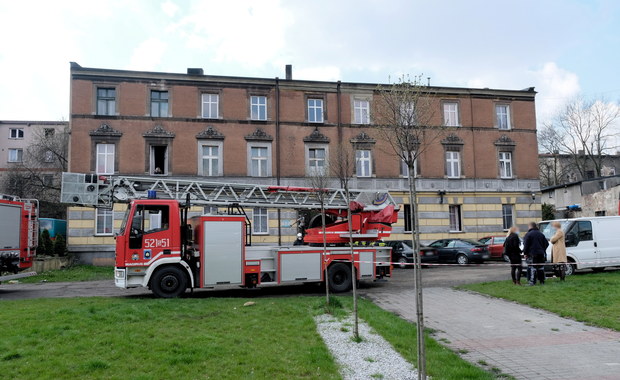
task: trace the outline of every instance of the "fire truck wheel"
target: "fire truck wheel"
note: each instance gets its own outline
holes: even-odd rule
[[[335,263],[329,267],[328,271],[329,283],[330,290],[335,293],[348,291],[352,285],[352,278],[351,269],[349,265],[342,263]]]
[[[184,293],[187,287],[187,276],[180,268],[173,266],[167,266],[157,270],[157,271],[151,280],[151,287],[153,292],[157,297],[166,298],[172,298],[177,297]]]

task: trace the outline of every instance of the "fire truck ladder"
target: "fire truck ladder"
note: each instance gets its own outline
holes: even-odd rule
[[[101,176],[97,175],[76,173],[63,173],[62,180],[61,203],[100,207],[111,207],[113,203],[126,203],[133,199],[144,199],[149,198],[174,199],[184,203],[188,198],[192,204],[228,207],[256,207],[302,209],[321,209],[321,197],[324,209],[345,209],[349,207],[344,189],[317,189],[301,187],[258,185],[224,182],[203,181],[190,179],[176,179],[163,177]],[[349,190],[349,200],[364,204],[364,211],[378,211],[391,204],[399,208],[388,191],[356,190]]]

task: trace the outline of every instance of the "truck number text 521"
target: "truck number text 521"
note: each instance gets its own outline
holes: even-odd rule
[[[169,247],[169,239],[167,238],[158,239],[152,238],[146,238],[148,239],[144,239],[145,248],[164,248]]]

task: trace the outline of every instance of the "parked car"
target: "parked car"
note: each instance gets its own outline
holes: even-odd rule
[[[482,238],[478,240],[481,244],[487,244],[491,259],[503,259],[507,261],[503,253],[504,249],[503,245],[506,239],[506,236],[488,236]]]
[[[400,240],[394,241],[385,241],[386,246],[390,246],[392,249],[392,262],[398,263],[398,267],[403,268],[411,267],[411,265],[405,265],[413,263],[413,251],[410,241]],[[420,249],[420,257],[422,263],[434,263],[438,262],[438,253],[436,249],[423,246]]]
[[[509,258],[504,254],[504,243],[506,239],[506,236],[488,236],[482,238],[478,240],[481,244],[487,245],[489,250],[491,259],[502,259],[507,262],[509,262]],[[523,250],[523,242],[520,237],[520,246]]]
[[[461,265],[465,265],[471,262],[476,262],[480,263],[490,258],[490,254],[487,245],[481,243],[475,240],[467,239],[441,239],[429,244],[429,246],[438,250],[439,254],[439,262],[455,262]]]

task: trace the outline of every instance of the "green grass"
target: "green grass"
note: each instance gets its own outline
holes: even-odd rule
[[[620,271],[595,274],[589,273],[581,275],[570,276],[563,282],[556,279],[548,279],[544,286],[526,287],[516,287],[509,281],[482,283],[462,286],[462,288],[529,305],[537,308],[544,309],[562,316],[602,327],[614,329],[620,331],[620,272]]]
[[[248,299],[132,299],[110,298],[42,299],[1,302],[0,313],[0,374],[3,379],[111,379],[122,378],[143,379],[314,379],[340,379],[337,367],[316,330],[312,315],[322,312],[318,300],[308,297],[297,298],[255,299],[256,305],[249,307],[242,306]]]
[[[317,332],[312,316],[325,312],[323,297],[253,298],[256,304],[250,308],[241,306],[249,299],[210,298],[206,299],[90,298],[2,301],[0,309],[0,328],[3,333],[0,342],[0,373],[4,379],[55,379],[59,378],[108,379],[122,378],[143,379],[181,378],[186,379],[336,379],[340,378],[337,367]],[[360,318],[368,322],[374,331],[382,335],[411,363],[415,363],[415,326],[365,300],[360,300]],[[427,336],[428,373],[435,379],[493,379],[497,376],[459,358],[457,354]],[[334,319],[347,315],[343,308],[350,309],[350,298],[333,297]]]
[[[382,336],[405,358],[411,363],[415,364],[417,359],[416,350],[416,329],[414,325],[392,313],[384,310],[366,300],[360,300],[359,314],[360,318],[367,322],[372,328]],[[437,342],[427,334],[425,338],[427,359],[427,374],[434,379],[456,380],[465,379],[495,379],[499,377],[477,366],[462,359],[453,351]],[[348,301],[343,300],[343,304],[349,305]]]
[[[37,283],[42,281],[53,282],[69,282],[84,281],[107,280],[114,280],[114,267],[101,267],[85,265],[74,265],[68,268],[43,272],[35,276],[20,279],[19,281],[23,283]]]

